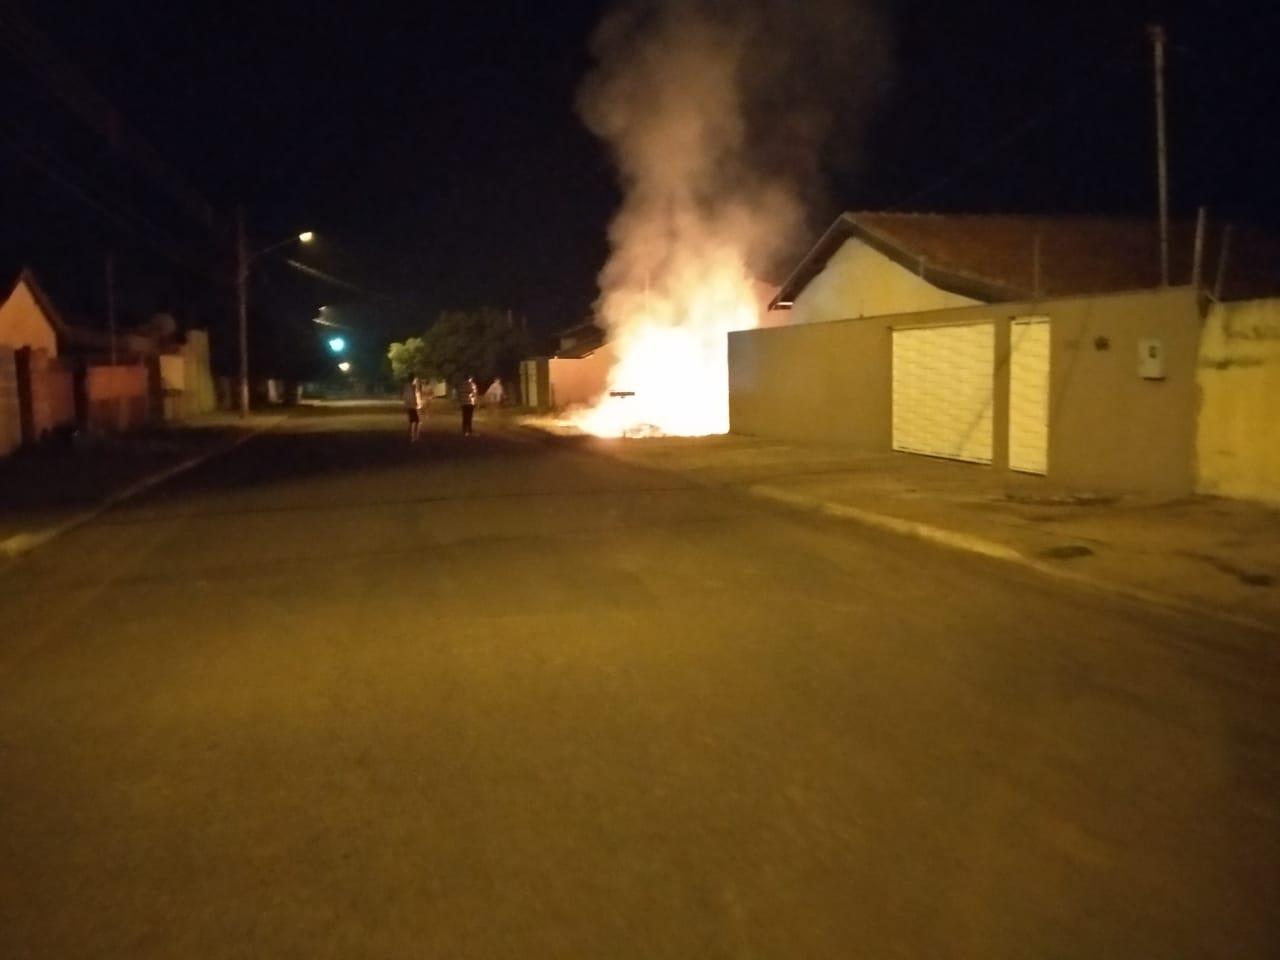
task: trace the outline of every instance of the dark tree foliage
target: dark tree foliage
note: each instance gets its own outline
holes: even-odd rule
[[[388,351],[394,375],[401,380],[417,375],[426,379],[440,379],[453,384],[471,375],[483,386],[497,377],[508,381],[516,378],[518,363],[528,354],[530,347],[526,332],[508,313],[488,307],[470,311],[444,310],[420,338],[410,338],[402,343],[393,343]]]

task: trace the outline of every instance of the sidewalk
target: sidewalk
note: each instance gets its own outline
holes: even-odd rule
[[[792,447],[744,436],[610,441],[585,438],[591,448],[645,467],[673,471],[701,484],[738,488],[755,496],[980,553],[1154,603],[1191,609],[1280,632],[1280,511],[1240,501],[1204,497],[1169,500],[1070,496],[1048,489],[1041,477],[1015,477],[1010,482],[981,466],[905,454],[859,455],[832,448]],[[526,425],[547,428],[542,422],[526,421]]]
[[[97,435],[78,438],[65,446],[22,452],[0,459],[0,561],[17,554],[56,531],[80,521],[103,508],[237,444],[253,434],[276,425],[285,417],[277,413],[255,413],[245,420],[233,413],[218,412],[197,417],[180,424],[116,435]]]

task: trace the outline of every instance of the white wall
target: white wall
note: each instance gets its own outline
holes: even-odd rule
[[[1204,493],[1258,500],[1280,505],[1280,298],[1213,305],[1202,330],[1197,377],[1201,398],[1197,438],[1197,491]]]
[[[58,352],[56,333],[24,282],[19,282],[9,297],[0,307],[0,345],[16,349],[27,346],[44,351],[51,357],[56,357]]]
[[[817,276],[800,292],[791,309],[791,323],[808,323],[975,305],[978,301],[941,290],[856,237],[846,241]]]

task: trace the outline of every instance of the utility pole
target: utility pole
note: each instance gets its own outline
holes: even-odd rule
[[[1192,283],[1198,296],[1202,288],[1203,261],[1207,216],[1207,208],[1201,205],[1197,211],[1197,217],[1193,250],[1192,271]]]
[[[1159,214],[1159,236],[1162,286],[1168,286],[1170,281],[1169,248],[1168,178],[1164,78],[1165,46],[1166,37],[1163,25],[1155,24],[1148,28],[1153,43],[1155,112],[1157,139],[1157,163]]]
[[[239,357],[239,397],[240,417],[248,417],[250,403],[247,318],[248,254],[243,205],[237,205],[236,240],[236,281],[238,309]]]

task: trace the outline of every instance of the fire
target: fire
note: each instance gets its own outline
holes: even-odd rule
[[[603,306],[617,360],[608,376],[607,389],[592,406],[569,415],[569,422],[586,432],[605,437],[670,435],[697,436],[726,433],[729,427],[727,333],[755,327],[760,319],[753,285],[735,255],[721,256],[708,263],[691,263],[670,271],[658,290],[623,288],[610,293]]]

